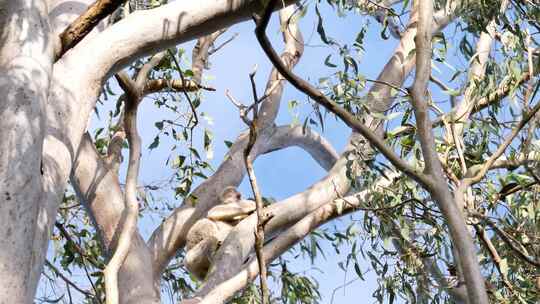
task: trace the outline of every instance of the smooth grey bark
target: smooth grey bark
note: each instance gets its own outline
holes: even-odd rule
[[[78,190],[80,197],[87,201],[86,205],[102,235],[116,231],[117,226],[111,224],[118,223],[123,205],[118,203],[121,199],[116,175],[107,167],[91,145],[91,141],[87,135],[83,140],[72,176],[72,182],[76,188],[83,187],[85,191]],[[265,140],[265,151],[280,149],[293,145],[299,146],[310,153],[323,167],[328,168],[337,159],[337,154],[327,142],[317,134],[310,130],[303,130],[299,127],[282,127],[276,128],[272,126],[267,134],[269,139]],[[159,298],[158,292],[154,290],[148,280],[138,280],[140,276],[147,276],[149,262],[143,257],[144,249],[142,253],[131,253],[137,256],[139,264],[147,263],[140,272],[135,268],[121,270],[129,273],[123,278],[130,278],[129,282],[121,287],[121,302],[126,303],[133,301],[137,302],[142,292],[148,295],[155,294],[155,299]],[[281,94],[283,84],[277,86],[281,81],[274,70],[271,75],[272,93],[264,104],[264,113],[269,112],[262,121],[273,120],[277,112],[271,108],[279,106],[279,99],[276,99],[275,94]],[[145,85],[145,79],[150,67],[157,65],[165,53],[156,54],[139,72],[135,82],[120,76],[123,82],[132,83],[127,87],[132,87],[131,94],[136,96]],[[199,65],[207,59],[207,47],[201,52],[200,48],[194,51],[193,65]],[[222,30],[199,40],[206,44],[210,43],[217,38]],[[116,204],[108,204],[109,210],[103,210],[103,205],[106,200],[105,197],[114,200]],[[283,57],[290,62],[295,60],[296,54],[290,54],[286,52]],[[112,236],[108,236],[104,245],[108,248],[115,245],[109,241]],[[157,286],[159,282],[159,275],[157,270],[154,279]],[[131,292],[133,287],[137,287],[136,292]],[[301,44],[296,39],[294,43]],[[111,197],[111,191],[116,194]],[[202,73],[202,67],[198,74]],[[199,75],[196,79],[202,79]]]
[[[433,3],[429,0],[418,0],[414,3],[418,10],[418,32],[415,37],[416,53],[416,68],[415,79],[411,90],[412,101],[422,153],[425,164],[424,172],[432,178],[432,183],[424,185],[437,202],[449,228],[453,244],[457,249],[459,260],[467,288],[468,303],[488,304],[489,302],[485,287],[484,279],[481,272],[477,257],[475,245],[469,232],[465,221],[452,194],[449,189],[437,151],[431,122],[428,112],[427,87],[431,72],[431,45],[432,33],[431,29],[433,13]]]
[[[71,176],[71,181],[80,199],[84,204],[93,221],[96,228],[101,237],[101,244],[110,257],[113,250],[117,247],[119,235],[125,219],[122,215],[125,211],[124,195],[120,187],[117,172],[122,159],[121,151],[123,142],[127,136],[124,123],[120,121],[120,128],[114,135],[108,147],[108,156],[102,157],[98,154],[89,135],[85,134],[81,143]],[[154,276],[151,255],[148,248],[137,230],[125,261],[119,271],[118,278],[118,286],[120,303],[160,303],[159,275]],[[126,72],[119,72],[116,77],[125,92],[120,99],[128,100],[137,103],[146,95],[155,92],[146,90],[149,80],[148,75],[153,68],[161,62],[166,55],[166,52],[159,52],[143,65],[133,81]],[[198,40],[208,43],[213,41],[223,32],[218,32]],[[208,56],[206,50],[193,58],[193,64],[205,60]],[[181,90],[185,87],[178,86],[176,90]]]
[[[293,225],[282,232],[274,239],[264,246],[263,253],[265,260],[269,263],[278,257],[303,239],[311,232],[321,225],[334,219],[362,209],[367,201],[371,200],[375,190],[381,190],[390,186],[393,181],[399,174],[393,172],[388,175],[388,179],[382,178],[373,187],[345,197],[336,199],[326,203],[311,212]],[[207,294],[202,299],[200,304],[223,303],[257,277],[259,271],[256,259],[252,258],[244,264],[238,273],[216,286]]]
[[[184,246],[186,233],[196,221],[204,216],[211,207],[218,203],[217,199],[224,187],[231,185],[238,186],[244,177],[245,171],[242,157],[242,153],[247,143],[247,134],[243,133],[232,146],[224,161],[219,167],[215,173],[194,190],[193,195],[197,197],[197,202],[194,206],[188,201],[174,211],[153,234],[148,242],[149,246],[153,253],[153,262],[156,273],[161,273],[175,253]],[[337,158],[337,153],[325,139],[315,132],[308,129],[305,134],[301,127],[280,126],[267,129],[259,135],[259,140],[255,145],[252,154],[254,158],[260,155],[289,147],[296,146],[305,150],[325,169],[329,170]]]
[[[0,103],[0,141],[3,145],[0,149],[0,243],[0,303],[28,303],[32,302],[38,279],[41,272],[46,241],[38,236],[48,232],[47,219],[43,217],[40,201],[44,194],[42,183],[42,165],[41,158],[44,132],[42,112],[47,98],[52,68],[52,47],[46,1],[23,0],[21,1],[1,1],[0,6],[0,95],[4,99]]]
[[[90,137],[87,133],[81,143],[73,169],[71,180],[75,190],[91,217],[98,232],[105,251],[110,255],[110,248],[115,248],[119,232],[120,223],[123,219],[122,215],[125,207],[123,194],[116,173],[107,166],[98,154]],[[160,279],[155,278],[151,262],[151,254],[140,234],[136,233],[128,255],[119,272],[120,303],[160,303],[160,296],[159,287],[154,283]]]
[[[95,149],[89,134],[84,135],[71,175],[71,181],[80,199],[83,203],[92,219],[100,237],[102,247],[110,257],[113,250],[117,247],[119,235],[125,219],[123,215],[125,211],[124,195],[120,187],[117,172],[122,159],[121,152],[123,142],[126,136],[124,129],[125,125],[120,121],[120,128],[110,141],[107,157],[101,157]],[[147,246],[137,230],[127,256],[118,273],[118,286],[120,303],[160,303],[159,276],[154,276],[151,255]],[[160,52],[152,57],[138,72],[133,81],[126,72],[118,72],[117,78],[125,92],[122,99],[138,103],[146,94],[154,92],[145,90],[149,81],[148,76],[149,72],[165,58],[166,52]],[[218,37],[215,34],[198,39],[210,43]],[[194,58],[194,62],[201,61],[207,57],[207,51]],[[181,90],[182,86],[176,89]]]

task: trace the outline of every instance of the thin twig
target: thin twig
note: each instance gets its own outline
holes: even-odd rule
[[[238,33],[234,33],[231,37],[219,45],[220,46],[215,47],[213,46],[208,52],[208,56],[210,56],[218,51],[227,44],[231,42],[239,35]]]
[[[257,139],[257,129],[258,107],[256,104],[259,102],[256,91],[256,87],[254,79],[256,71],[256,66],[251,74],[250,72],[250,78],[252,86],[254,105],[252,108],[253,116],[253,120],[249,121],[248,117],[242,117],[244,121],[248,124],[250,130],[248,143],[244,151],[244,160],[248,176],[255,199],[256,205],[257,223],[255,235],[255,249],[260,273],[261,303],[265,304],[269,303],[269,291],[267,281],[267,272],[266,265],[263,253],[264,239],[264,226],[268,219],[268,215],[263,213],[264,206],[254,170],[252,160],[250,156],[252,150]],[[245,116],[249,113],[243,112],[240,116]]]
[[[88,297],[95,297],[91,293],[87,291],[82,289],[69,279],[58,269],[48,260],[45,260],[46,265],[59,277],[67,284],[82,294]]]
[[[254,100],[252,108],[253,114],[253,120],[257,120],[258,116],[258,108],[257,104],[260,102],[258,96],[256,88],[255,79],[255,77],[257,69],[257,65],[255,65],[252,72],[249,75],[250,80],[252,89],[253,99]]]
[[[99,269],[103,269],[99,262],[92,257],[88,256],[84,251],[79,245],[79,244],[75,242],[69,233],[63,225],[64,224],[58,223],[60,222],[55,222],[55,226],[66,240],[66,241],[71,243],[73,247],[81,256],[82,257],[87,260],[95,267]]]
[[[388,82],[380,80],[372,79],[366,79],[365,78],[366,82],[370,82],[374,83],[381,84],[385,85],[400,92],[405,96],[409,96],[409,92],[405,89],[398,86],[396,86]]]
[[[457,137],[455,125],[456,119],[452,118],[450,121],[450,125],[449,127],[453,142],[455,146],[460,162],[461,169],[463,175],[467,171],[467,167],[463,151],[464,147],[462,145],[462,140]],[[440,80],[432,75],[431,74],[429,80],[438,86],[444,91],[449,92],[452,90]],[[453,94],[449,94],[450,96],[450,103],[453,110],[456,106],[455,97]],[[446,122],[445,115],[442,115],[443,118],[442,121],[446,126]]]
[[[83,264],[82,267],[89,282],[95,295],[97,295],[99,294],[95,285],[93,281],[92,282],[92,277],[91,277],[86,264]]]
[[[194,127],[198,125],[198,116],[192,100],[187,91],[187,90],[184,89],[182,90],[190,106],[192,113],[192,115],[189,120],[188,125],[190,125],[190,127],[192,131]],[[178,72],[181,78],[181,80],[183,84],[187,83],[184,77],[183,72],[175,56],[170,49],[168,52],[173,61]],[[192,121],[194,122],[192,126],[191,125]]]
[[[504,192],[502,191],[496,194],[495,201],[499,200],[503,200],[508,196],[512,194],[523,190],[531,187],[540,183],[540,181],[536,180],[533,181],[524,185],[518,185],[509,189],[505,190]]]
[[[507,274],[502,270],[501,265],[502,260],[495,247],[489,238],[485,230],[479,225],[474,225],[477,232],[477,235],[480,239],[487,249],[500,275],[505,286],[513,293],[514,289],[508,280]]]
[[[334,303],[334,299],[335,295],[338,290],[346,287],[352,284],[360,279],[360,277],[357,277],[333,289],[331,297],[330,304],[332,304]],[[365,274],[369,271],[367,271],[363,274]]]
[[[526,41],[527,47],[528,67],[528,71],[529,75],[534,75],[533,56],[532,54],[533,52],[531,45],[532,44],[531,40],[531,36],[528,29],[526,29]],[[524,101],[522,102],[527,105],[531,96],[533,89],[533,78],[531,77],[528,82],[527,87],[528,85],[527,90],[524,96]]]
[[[515,245],[513,240],[509,237],[505,231],[500,228],[492,221],[486,216],[482,214],[478,213],[469,213],[473,216],[479,218],[483,221],[495,231],[497,235],[499,235],[504,242],[516,253],[519,258],[528,263],[539,268],[540,268],[540,261],[530,256],[524,252]]]
[[[232,95],[228,89],[225,92],[225,94],[232,103],[239,109],[243,109],[248,108],[245,105],[240,102],[233,96]]]
[[[72,304],[73,302],[72,298],[70,285],[66,283],[66,288],[68,295],[69,303]]]

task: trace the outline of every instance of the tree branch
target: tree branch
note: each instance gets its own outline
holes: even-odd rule
[[[448,292],[452,299],[457,304],[465,304],[467,297],[465,286],[458,286],[452,287],[447,277],[445,277],[436,261],[433,257],[419,255],[422,251],[409,239],[404,238],[398,225],[392,220],[392,226],[391,228],[396,238],[393,245],[402,253],[413,253],[414,258],[419,260],[424,267],[424,270],[427,271],[439,286],[438,287]]]
[[[120,186],[116,172],[105,161],[97,152],[90,136],[86,134],[83,138],[74,164],[71,179],[72,184],[78,196],[91,218],[100,238],[100,244],[105,252],[111,256],[117,244],[122,225],[125,220],[123,216],[126,205],[124,195]],[[130,248],[129,253],[120,269],[118,281],[119,286],[121,303],[130,303],[134,301],[143,304],[159,304],[159,297],[154,288],[155,279],[149,262],[151,258],[149,251],[139,233],[135,233]]]
[[[148,78],[149,74],[155,67],[159,65],[162,60],[166,57],[167,53],[166,51],[162,51],[158,53],[153,55],[148,62],[145,63],[137,73],[135,78],[135,82],[138,89],[141,90],[146,87],[146,83],[147,83],[149,79]]]
[[[498,272],[502,279],[503,283],[508,289],[511,292],[513,292],[513,288],[509,281],[507,276],[505,272],[501,268],[501,258],[486,232],[480,225],[475,225],[476,232],[478,237],[482,242],[488,251]]]
[[[253,120],[247,122],[249,129],[249,139],[245,149],[244,150],[244,162],[251,187],[254,195],[256,206],[257,224],[255,234],[255,249],[260,275],[261,303],[266,304],[270,302],[269,291],[267,281],[267,272],[266,265],[263,253],[264,237],[264,226],[268,219],[268,215],[263,212],[264,206],[254,170],[251,155],[254,145],[257,139],[257,132],[258,106],[257,104],[259,101],[257,96],[255,82],[254,83],[255,69],[250,75],[252,85],[254,102],[252,111],[253,115]],[[249,113],[240,113],[244,115]],[[245,122],[247,118],[243,117]]]
[[[347,166],[349,154],[358,149],[370,151],[369,145],[364,142],[359,143],[360,139],[359,135],[353,131],[348,145],[344,152],[330,171],[328,175],[310,187],[305,191],[294,195],[282,201],[267,207],[273,216],[266,226],[266,232],[270,233],[299,221],[307,214],[329,201],[334,200],[337,194],[342,195],[350,189],[350,182],[347,176]],[[207,280],[196,294],[203,295],[211,292],[213,288],[236,273],[242,266],[243,262],[253,247],[254,239],[252,233],[245,233],[256,226],[256,218],[251,216],[235,227],[216,256],[216,267],[209,276]],[[413,40],[416,30],[414,12],[409,25],[393,55],[387,63],[377,79],[400,87],[414,65],[414,56],[407,56],[414,48]],[[393,99],[390,87],[376,83],[369,91],[368,96],[372,97],[369,107],[371,112],[383,113],[391,104]],[[453,10],[441,10],[437,15],[434,31],[439,31],[453,19]],[[383,130],[382,125],[376,118],[367,115],[366,120],[368,125],[378,132]],[[305,206],[305,208],[298,208],[298,206]]]
[[[69,279],[48,260],[45,260],[45,264],[59,277],[68,285],[73,287],[76,290],[87,297],[91,298],[95,298],[95,295],[94,295],[87,291],[82,289]]]
[[[505,231],[501,229],[492,221],[484,215],[477,213],[470,214],[475,217],[479,218],[483,221],[494,230],[499,237],[509,246],[512,251],[516,253],[519,258],[528,263],[536,267],[540,268],[540,260],[531,257],[515,245],[513,240],[509,237]]]
[[[140,100],[140,94],[133,96],[127,96],[125,106],[124,127],[125,127],[130,150],[126,180],[125,197],[126,208],[124,212],[124,216],[125,220],[122,226],[117,246],[113,255],[106,267],[104,271],[107,304],[114,304],[118,303],[118,284],[117,280],[118,272],[128,254],[131,245],[131,241],[137,229],[137,223],[139,208],[137,198],[137,187],[141,153],[141,140],[137,130],[137,110]],[[134,88],[127,88],[126,83],[134,83],[121,81],[121,85],[127,91]]]
[[[452,125],[452,134],[447,134],[446,138],[449,143],[454,143],[460,151],[463,144],[463,133],[465,125],[471,114],[480,101],[473,97],[477,94],[478,84],[485,74],[486,66],[490,53],[496,31],[497,20],[493,19],[487,25],[485,31],[481,33],[476,46],[476,52],[470,60],[471,64],[468,85],[465,90],[464,97],[454,111],[450,112]],[[507,7],[509,1],[503,0],[499,11],[502,15]],[[466,173],[466,168],[464,168],[463,173]]]
[[[253,0],[237,0],[233,1],[227,0],[201,0],[196,2],[174,1],[153,9],[137,11],[109,27],[99,34],[83,40],[70,52],[62,57],[63,60],[69,61],[76,58],[95,58],[91,64],[92,68],[85,71],[93,70],[100,72],[94,76],[97,80],[106,79],[136,59],[168,48],[189,40],[211,34],[226,27],[249,19],[260,7],[259,1]],[[84,69],[87,64],[79,62],[79,68]],[[285,5],[295,1],[286,0]],[[116,52],[110,52],[112,48]]]
[[[94,3],[70,25],[64,30],[60,36],[61,44],[61,49],[56,55],[57,60],[65,53],[72,48],[78,43],[102,20],[107,16],[114,12],[117,8],[121,6],[124,0],[99,0]]]
[[[505,139],[497,149],[484,164],[479,171],[475,174],[472,172],[468,172],[467,176],[462,180],[462,185],[460,185],[460,189],[469,186],[478,182],[482,179],[491,167],[504,152],[506,149],[520,132],[527,124],[536,114],[540,109],[540,101],[528,112],[523,114],[522,118],[514,128],[509,136],[508,135]]]
[[[143,92],[146,95],[162,91],[168,89],[166,90],[182,91],[193,92],[197,91],[201,89],[208,91],[215,91],[215,88],[201,85],[190,80],[186,80],[185,84],[181,79],[174,79],[170,80],[166,79],[151,79],[146,82]]]
[[[274,239],[264,246],[263,251],[263,255],[266,263],[269,263],[300,241],[315,229],[321,225],[333,219],[361,209],[362,205],[365,201],[370,201],[371,197],[376,190],[380,190],[390,186],[393,180],[393,174],[389,179],[385,179],[376,185],[374,189],[366,190],[353,195],[327,202],[304,217],[289,228],[282,232]],[[252,259],[232,276],[217,285],[202,297],[202,301],[198,304],[222,303],[231,297],[259,275],[259,269],[257,260]]]
[[[431,44],[432,32],[431,27],[433,15],[433,3],[429,0],[418,0],[414,3],[418,10],[419,16],[417,34],[415,38],[416,50],[416,68],[415,79],[411,90],[412,100],[423,157],[426,165],[425,172],[431,176],[432,183],[426,184],[428,190],[437,202],[450,229],[453,244],[457,249],[457,257],[463,271],[467,288],[468,299],[469,303],[488,304],[489,302],[480,268],[476,256],[476,249],[472,239],[469,234],[464,220],[454,201],[453,197],[448,188],[437,152],[432,130],[432,124],[429,118],[426,99],[427,86],[431,73]]]
[[[474,102],[471,110],[470,115],[477,113],[483,110],[492,105],[499,103],[503,99],[508,96],[511,91],[527,82],[530,78],[529,72],[526,72],[518,79],[516,83],[511,82],[510,78],[507,79],[502,83],[499,86],[495,91],[491,93],[486,96],[481,98]],[[432,126],[434,128],[443,125],[444,121],[448,121],[452,122],[453,117],[458,118],[455,114],[458,109],[458,105],[446,113],[437,117],[433,119]],[[405,127],[398,132],[394,133],[393,132],[393,136],[400,136],[405,133],[410,133],[414,131],[414,128],[410,127]],[[540,71],[535,70],[535,75],[539,73]]]
[[[202,217],[206,211],[215,204],[220,191],[228,185],[238,185],[244,177],[245,167],[242,153],[247,143],[246,134],[242,134],[233,145],[214,175],[209,178],[193,191],[192,196],[197,198],[197,203],[194,207],[187,201],[173,212],[154,232],[148,242],[154,253],[154,265],[156,272],[165,267],[172,256],[184,245],[186,233],[196,220]],[[253,159],[260,155],[295,146],[305,150],[320,164],[323,169],[329,170],[336,162],[338,155],[329,142],[314,131],[307,128],[306,133],[301,126],[281,126],[271,128],[261,132],[260,136],[253,149],[252,155]]]
[[[210,54],[209,52],[211,47],[214,43],[217,38],[227,31],[227,28],[224,28],[204,37],[200,38],[193,49],[192,54],[192,61],[193,81],[200,84],[202,80],[202,76],[203,70],[208,64],[208,58]]]
[[[102,267],[98,261],[91,257],[89,257],[79,245],[79,244],[75,242],[69,233],[64,226],[64,225],[58,222],[55,222],[55,226],[60,232],[67,242],[70,242],[79,255],[84,258],[88,260],[92,265],[98,269],[102,269]]]

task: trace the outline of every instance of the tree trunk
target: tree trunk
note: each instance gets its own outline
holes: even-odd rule
[[[52,68],[52,47],[46,2],[42,0],[24,0],[20,1],[1,1],[0,9],[0,95],[4,99],[0,103],[0,141],[2,145],[0,149],[0,269],[0,303],[32,303],[43,263],[43,240],[39,237],[44,231],[40,202],[43,195],[41,155],[44,132],[42,111],[46,102]]]

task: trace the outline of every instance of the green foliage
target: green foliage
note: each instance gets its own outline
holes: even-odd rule
[[[280,275],[282,287],[281,290],[281,302],[287,304],[301,303],[303,304],[318,303],[320,296],[318,289],[318,285],[307,277],[289,272],[285,266],[283,266],[282,271]]]

